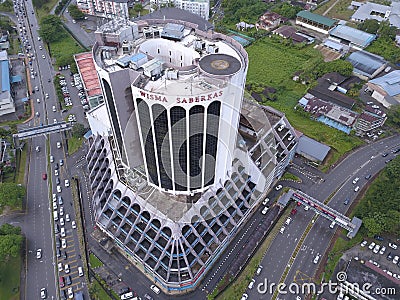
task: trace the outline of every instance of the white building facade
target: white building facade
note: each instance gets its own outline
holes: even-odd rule
[[[173,4],[174,7],[189,11],[200,16],[206,20],[209,20],[210,2],[209,0],[150,0],[150,3],[154,5],[159,6],[171,4]]]

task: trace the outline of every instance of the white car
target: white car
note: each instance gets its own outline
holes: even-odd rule
[[[59,171],[58,170],[54,170],[54,172],[55,176],[59,176]]]
[[[54,156],[51,155],[50,158],[50,163],[53,163],[54,161]]]
[[[66,235],[65,227],[61,227],[60,233],[61,235],[61,237],[65,237]]]
[[[280,233],[283,234],[285,230],[285,228],[283,225],[280,229]]]
[[[264,207],[261,213],[264,215],[266,214],[269,208],[268,207]]]
[[[67,291],[68,295],[68,298],[71,299],[75,296],[74,295],[72,287],[69,287]]]
[[[56,211],[58,209],[57,202],[53,202],[53,210]]]
[[[285,222],[285,225],[289,225],[291,223],[292,219],[289,217],[288,217]]]
[[[69,180],[67,179],[65,179],[65,187],[69,187],[70,185]]]
[[[45,95],[46,100],[47,99],[49,98],[49,94],[47,92]]]
[[[369,245],[368,249],[369,248],[371,251],[375,246],[376,244],[373,242]]]
[[[64,214],[64,210],[63,206],[60,206],[60,211],[59,212],[60,216],[63,216]]]
[[[247,300],[248,299],[248,295],[247,294],[243,294],[241,298],[241,300]]]
[[[252,279],[249,284],[248,287],[248,289],[252,289],[254,285],[255,281],[255,279]]]
[[[359,178],[357,177],[353,180],[353,184],[356,184],[359,180]]]
[[[396,250],[398,246],[397,245],[393,243],[389,243],[389,247],[395,250]]]
[[[72,221],[71,225],[72,223],[72,228],[75,229],[76,229],[76,223],[77,222],[73,221]]]
[[[320,254],[318,253],[314,259],[313,262],[315,264],[317,264],[320,258]]]
[[[61,262],[59,263],[58,264],[58,271],[61,272],[63,271],[63,266]]]
[[[60,218],[60,225],[63,226],[65,225],[64,218]]]
[[[279,184],[279,185],[274,188],[278,191],[281,190],[283,186]]]
[[[42,255],[42,249],[38,248],[40,249],[37,249],[36,256],[37,259],[41,259]]]
[[[61,142],[57,142],[57,144],[56,144],[58,149],[62,148],[61,147]]]
[[[67,222],[71,221],[70,220],[70,215],[68,214],[67,213],[65,217]]]
[[[38,97],[37,99],[37,103],[40,103],[40,99]]]
[[[57,188],[57,192],[60,193],[62,192],[62,190],[61,186],[58,185]]]
[[[354,192],[358,192],[360,188],[359,186],[356,186],[354,190]]]
[[[67,246],[67,244],[66,239],[62,239],[61,241],[61,245],[64,250]],[[67,269],[67,266],[69,265],[65,265],[65,269]],[[66,273],[68,273],[67,270]]]
[[[150,288],[154,293],[158,295],[159,293],[160,295],[160,290],[157,286],[153,285],[151,285]]]
[[[46,58],[45,55],[42,55],[42,58],[45,59]]]
[[[365,247],[366,246],[368,242],[365,240],[361,243],[361,247]]]
[[[399,256],[396,255],[396,257],[395,255],[392,262],[395,264],[397,264],[399,261]]]
[[[262,206],[263,204],[264,206],[268,204],[267,203],[271,200],[268,198],[267,198],[262,202]]]
[[[373,253],[377,254],[378,253],[380,249],[380,245],[376,245],[373,250]]]
[[[47,292],[45,288],[42,288],[40,291],[41,300],[42,299],[46,299],[47,297]]]
[[[309,210],[309,206],[307,205],[305,205],[304,208],[305,211],[308,211]]]
[[[385,253],[386,249],[386,247],[384,246],[382,246],[379,252],[379,254],[383,255]]]
[[[55,202],[56,202],[57,199],[56,194],[53,194],[52,198],[54,203]]]
[[[82,267],[78,267],[78,274],[81,278],[84,274],[83,271],[83,268]]]

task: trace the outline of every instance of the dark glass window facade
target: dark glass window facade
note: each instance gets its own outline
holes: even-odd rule
[[[204,127],[204,106],[195,106],[190,109],[189,114],[189,147],[190,185],[190,190],[198,189],[202,187],[202,167],[203,149]]]
[[[218,135],[220,119],[221,103],[222,102],[216,101],[208,105],[207,112],[206,146],[205,153],[205,177],[204,181],[206,186],[213,184],[215,179],[215,166],[217,149],[218,141]]]
[[[116,137],[116,140],[120,154],[121,158],[126,158],[124,150],[123,140],[121,132],[120,125],[118,121],[116,109],[113,96],[112,93],[111,88],[108,82],[103,78],[102,81],[105,92],[106,99],[109,110],[110,115]]]
[[[154,149],[153,134],[151,123],[150,113],[148,105],[141,98],[136,99],[139,118],[141,129],[142,138],[144,145],[144,149],[145,157],[147,165],[147,169],[150,177],[149,181],[156,185],[159,185],[157,167]]]
[[[160,185],[161,187],[169,190],[173,189],[172,182],[171,162],[170,147],[168,131],[169,126],[168,125],[167,112],[165,108],[158,104],[152,105],[153,120],[154,124],[155,138],[157,153],[159,169],[160,179]]]
[[[173,107],[170,111],[171,126],[171,130],[173,158],[174,176],[175,189],[178,191],[185,191],[188,189],[187,174],[187,147],[186,138],[187,134],[186,123],[186,110],[181,107]]]

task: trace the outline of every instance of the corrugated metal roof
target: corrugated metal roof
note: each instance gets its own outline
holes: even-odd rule
[[[311,156],[320,161],[323,161],[328,153],[330,149],[330,147],[306,136],[302,135],[299,139],[299,141],[296,150],[297,153],[303,155]]]
[[[344,45],[341,44],[334,41],[328,39],[324,42],[324,46],[325,46],[338,51],[342,51],[344,46]]]
[[[343,40],[348,41],[354,44],[363,48],[368,46],[376,37],[376,35],[365,32],[345,25],[338,25],[329,32],[330,36],[336,37]]]
[[[1,92],[10,91],[10,85],[9,68],[9,64],[8,60],[2,60],[4,61],[0,61],[1,67],[1,75],[0,73],[1,79]]]
[[[365,75],[369,77],[377,70],[383,66],[386,62],[383,58],[383,57],[370,53],[366,51],[358,51],[351,54],[350,55],[346,60],[350,62],[358,73]]]
[[[304,18],[317,23],[330,27],[334,25],[336,22],[335,20],[316,14],[315,14],[305,10],[298,12],[297,15],[299,17]]]
[[[381,77],[379,77],[369,81],[371,83],[378,85],[383,89],[386,91],[389,96],[395,96],[399,94],[400,94],[400,70],[395,70]]]

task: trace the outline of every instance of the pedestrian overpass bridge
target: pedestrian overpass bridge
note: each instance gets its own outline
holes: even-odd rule
[[[22,130],[17,133],[13,135],[13,138],[19,140],[26,139],[41,135],[46,134],[63,131],[68,130],[72,128],[70,123],[64,122],[60,122],[58,123],[38,126],[27,129]]]
[[[347,237],[352,238],[356,235],[362,224],[362,220],[356,217],[351,220],[351,219],[335,210],[330,207],[305,193],[299,190],[290,189],[286,196],[287,201],[283,202],[286,206],[289,200],[293,200],[303,205],[308,207],[321,216],[331,221],[335,221],[337,225],[347,230],[348,232]]]

